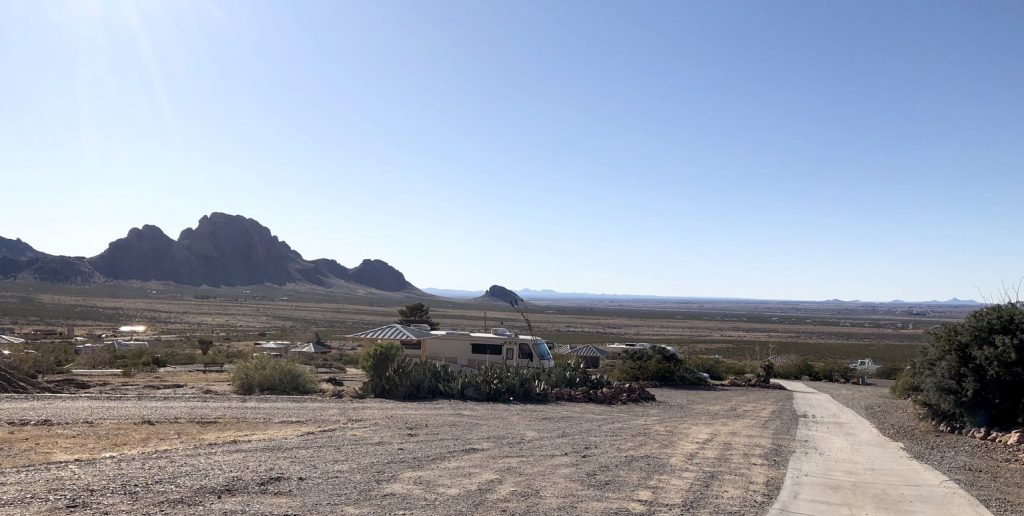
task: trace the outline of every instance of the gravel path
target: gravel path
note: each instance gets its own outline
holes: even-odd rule
[[[1024,465],[1018,455],[1020,451],[1014,451],[1004,446],[939,432],[918,418],[919,413],[910,401],[893,398],[885,387],[845,385],[827,383],[807,382],[813,388],[830,395],[837,401],[852,409],[869,421],[886,437],[902,443],[906,451],[916,459],[936,469],[953,480],[995,514],[1016,515],[1024,514]]]
[[[792,448],[796,425],[790,392],[738,388],[715,390],[654,390],[660,401],[649,405],[601,406],[582,404],[511,405],[441,401],[424,403],[286,398],[196,397],[0,396],[0,420],[49,419],[57,423],[148,420],[156,424],[167,421],[251,420],[255,426],[297,421],[323,423],[335,429],[292,438],[194,447],[93,460],[5,469],[0,476],[0,512],[12,514],[65,512],[84,513],[191,513],[444,514],[496,513],[505,514],[750,514],[766,512],[780,489]]]

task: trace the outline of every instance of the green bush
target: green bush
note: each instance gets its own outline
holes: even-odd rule
[[[728,374],[726,371],[727,367],[725,362],[721,358],[698,356],[685,358],[685,363],[695,370],[701,372],[708,374],[711,380],[720,381],[725,379]]]
[[[774,372],[774,378],[799,380],[805,378],[812,379],[817,376],[814,365],[809,362],[806,358],[802,357],[776,364]]]
[[[10,361],[4,363],[4,366],[19,374],[33,378],[39,378],[45,376],[64,372],[67,365],[71,364],[74,360],[73,346],[62,344],[48,344],[35,347],[36,353],[23,353],[22,351],[28,348],[24,346],[13,347]]]
[[[678,386],[689,385],[702,385],[708,383],[702,375],[675,354],[662,347],[653,347],[649,349],[628,350],[624,354],[621,363],[612,371],[611,376],[615,381],[634,382],[657,382],[661,384]]]
[[[365,349],[359,357],[359,367],[367,376],[360,390],[360,395],[372,397],[392,399],[403,399],[402,379],[399,374],[399,368],[403,359],[404,349],[401,345],[393,343],[376,344]]]
[[[309,394],[318,392],[318,382],[315,375],[302,366],[285,359],[273,359],[263,356],[257,356],[247,361],[236,364],[232,371],[231,382],[234,392],[247,395],[256,394],[277,394],[294,395]]]
[[[162,367],[166,367],[168,364],[164,357],[151,349],[145,348],[114,352],[114,367],[120,369],[147,372],[153,372]]]
[[[815,374],[812,379],[819,381],[846,383],[853,379],[856,374],[855,370],[851,369],[848,364],[837,361],[829,361],[824,363],[820,364],[815,367]]]
[[[839,382],[848,382],[855,376],[855,371],[846,364],[838,361],[830,361],[818,364],[813,364],[803,357],[785,362],[776,365],[773,372],[775,378],[800,380],[807,379],[814,381]]]
[[[923,349],[921,358],[912,364],[911,378],[904,381],[910,386],[917,385],[921,389],[915,398],[923,406],[930,417],[939,421],[960,423],[978,427],[1017,428],[1024,425],[1024,361],[1024,302],[1006,302],[985,307],[972,313],[962,322],[944,325],[929,333],[929,344]]]
[[[879,367],[875,372],[871,374],[871,377],[881,379],[896,380],[901,373],[907,368],[903,366],[885,365]]]
[[[912,369],[907,368],[896,375],[895,382],[890,388],[890,392],[897,397],[905,398],[915,395],[921,391],[921,385],[917,380]]]
[[[749,361],[735,361],[723,360],[721,364],[721,373],[725,378],[732,377],[738,377],[748,375],[755,375],[760,372],[760,366],[757,362]]]

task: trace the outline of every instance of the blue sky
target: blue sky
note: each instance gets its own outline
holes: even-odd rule
[[[422,287],[481,289],[491,284],[570,291],[802,299],[975,298],[1024,277],[1024,211],[1024,4],[1017,2],[446,2],[245,2],[12,1],[0,3],[0,181],[4,192],[0,236],[21,238],[48,253],[94,256],[133,226],[155,223],[173,237],[211,211],[239,213],[259,220],[308,258],[331,257],[351,266],[367,256],[385,259]]]

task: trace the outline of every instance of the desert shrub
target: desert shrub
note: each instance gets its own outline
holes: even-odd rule
[[[398,370],[400,363],[403,359],[404,349],[401,345],[393,343],[376,344],[365,349],[359,357],[359,367],[366,374],[367,378],[360,389],[360,394],[364,396],[393,399],[401,399],[401,380]]]
[[[784,379],[807,379],[815,381],[838,382],[848,382],[855,376],[855,371],[846,364],[838,361],[829,361],[817,364],[813,364],[805,358],[801,357],[780,364],[776,364],[773,372],[775,378]]]
[[[77,355],[73,366],[80,369],[110,369],[114,367],[114,352],[108,347],[102,347],[83,354]]]
[[[214,342],[210,339],[203,338],[199,338],[197,342],[197,347],[200,351],[202,355],[206,356],[213,347]]]
[[[1024,302],[1006,302],[985,307],[972,313],[962,322],[944,325],[929,333],[928,344],[923,348],[921,358],[913,363],[908,384],[921,387],[916,399],[933,419],[971,425],[1009,428],[1024,425],[1024,349]]]
[[[902,366],[888,365],[884,365],[875,370],[876,371],[870,375],[874,378],[893,380],[896,380],[897,378],[906,368]]]
[[[151,372],[168,365],[161,355],[149,349],[137,349],[133,350],[114,352],[114,360],[115,368],[128,369]]]
[[[337,355],[336,363],[342,366],[355,367],[359,365],[360,354],[355,352],[336,351],[333,353]]]
[[[890,392],[895,396],[904,398],[912,396],[920,392],[921,388],[920,384],[917,380],[912,369],[906,368],[896,375],[895,382],[890,388]]]
[[[792,379],[799,380],[805,378],[814,378],[816,374],[814,365],[809,362],[806,358],[800,357],[776,365],[774,372],[774,377],[781,379]]]
[[[576,389],[582,388],[593,389],[600,389],[606,387],[611,383],[606,376],[599,374],[595,375],[586,369],[580,361],[568,361],[561,363],[556,362],[554,366],[540,373],[540,378],[549,389],[559,389],[563,388]]]
[[[331,351],[333,352],[320,354],[310,353],[293,353],[289,354],[289,359],[302,364],[318,368],[326,368],[335,369],[343,372],[346,370],[345,363],[351,361],[346,359],[343,353],[339,351]]]
[[[36,346],[35,353],[21,353],[22,350],[28,348],[21,347],[12,349],[13,353],[9,361],[4,362],[4,366],[21,375],[36,379],[44,376],[64,372],[66,366],[74,362],[74,350],[73,346],[61,344],[47,344],[40,346]]]
[[[263,356],[257,356],[247,361],[236,364],[232,371],[231,382],[234,392],[247,395],[256,394],[292,394],[297,395],[314,393],[318,391],[318,382],[316,376],[302,366],[288,360],[278,359],[273,359]]]
[[[727,367],[725,361],[720,358],[714,357],[695,356],[685,358],[685,363],[697,371],[708,374],[711,380],[721,381],[729,374],[726,371]]]
[[[757,374],[760,370],[759,364],[751,361],[738,361],[722,360],[720,365],[722,377],[733,377]]]
[[[191,362],[180,362],[187,363],[197,362],[202,364],[211,363],[219,363],[232,364],[247,361],[252,358],[252,352],[246,348],[239,349],[220,346],[213,349],[205,356],[201,355],[197,357],[193,353],[191,356]]]
[[[845,383],[850,381],[856,374],[855,370],[851,369],[848,364],[837,361],[829,361],[815,366],[813,380],[831,382]]]
[[[657,382],[663,385],[699,385],[706,384],[704,377],[697,371],[677,356],[661,346],[648,349],[642,349],[625,351],[621,363],[611,372],[611,378],[616,381],[633,382]]]
[[[403,400],[443,398],[483,401],[505,401],[534,402],[551,401],[553,389],[567,389],[577,391],[602,390],[611,384],[605,376],[591,374],[578,362],[558,364],[546,370],[510,367],[502,365],[487,365],[475,371],[467,370],[453,372],[448,365],[406,358],[402,347],[396,344],[382,344],[367,348],[360,358],[360,367],[368,377],[358,392],[359,396]]]

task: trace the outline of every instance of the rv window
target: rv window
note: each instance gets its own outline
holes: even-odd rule
[[[514,349],[510,347],[511,348],[506,348],[505,360],[513,360],[514,358]]]
[[[493,355],[502,356],[502,344],[485,344],[471,343],[471,354]]]
[[[402,341],[402,345],[405,350],[412,350],[416,351],[421,350],[421,343],[418,341]]]
[[[519,343],[519,358],[523,360],[527,360],[532,361],[533,359],[533,353],[528,343]]]

